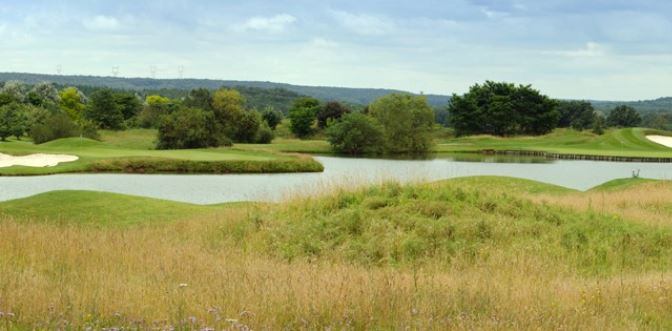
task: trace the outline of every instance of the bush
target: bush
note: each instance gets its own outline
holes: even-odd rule
[[[392,94],[378,99],[370,105],[369,110],[372,117],[376,119],[382,125],[386,143],[385,146],[387,152],[394,153],[425,153],[430,151],[433,145],[432,132],[434,124],[434,112],[427,102],[426,97],[400,94]]]
[[[256,142],[260,144],[270,144],[274,138],[274,135],[273,131],[266,123],[262,123],[257,133]]]
[[[281,112],[271,109],[267,109],[262,113],[262,117],[263,119],[268,125],[272,130],[275,130],[278,124],[280,124],[283,118],[283,116]]]
[[[374,119],[361,113],[350,113],[343,116],[340,121],[331,123],[326,132],[328,139],[334,151],[339,153],[355,155],[364,154],[378,154],[383,152],[384,141],[383,134],[383,129],[379,123]]]
[[[257,135],[262,121],[261,117],[259,113],[255,111],[244,111],[240,116],[239,120],[236,124],[236,141],[243,143],[251,143],[256,141]]]
[[[290,125],[290,129],[297,137],[302,138],[309,136],[312,132],[312,127],[316,119],[317,112],[319,111],[320,105],[319,100],[308,97],[296,99],[292,108],[289,112]]]
[[[30,136],[35,144],[39,144],[58,139],[79,136],[81,132],[77,126],[65,112],[58,112],[47,117],[44,121],[44,123],[38,123],[33,125],[30,130]]]
[[[200,109],[188,108],[182,108],[169,115],[163,116],[160,121],[159,127],[157,149],[184,149],[210,147],[219,145],[221,142],[216,139],[213,122],[214,122],[213,114]]]

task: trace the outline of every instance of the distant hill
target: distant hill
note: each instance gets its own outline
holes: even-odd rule
[[[666,97],[653,100],[646,100],[625,102],[607,101],[590,101],[596,109],[601,111],[608,112],[614,108],[621,105],[626,105],[632,107],[642,113],[661,112],[672,112],[672,97]]]
[[[405,91],[386,89],[354,88],[312,86],[304,86],[281,83],[254,81],[216,80],[204,79],[167,79],[133,78],[104,77],[94,76],[75,76],[17,73],[0,73],[0,81],[16,80],[31,84],[47,81],[62,85],[104,87],[129,90],[190,90],[196,88],[216,89],[223,86],[232,87],[244,87],[268,89],[283,89],[301,95],[311,96],[324,101],[339,101],[354,104],[366,105],[379,97],[392,93],[410,93]],[[451,97],[444,95],[426,95],[430,104],[436,107],[445,107]]]

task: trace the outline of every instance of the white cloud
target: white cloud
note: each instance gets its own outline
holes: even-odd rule
[[[355,33],[368,36],[378,36],[387,34],[395,30],[395,24],[388,19],[381,17],[363,14],[357,14],[341,11],[334,11],[333,14],[340,22],[345,27]]]
[[[4,34],[4,33],[6,30],[6,25],[4,24],[0,24],[0,35]]]
[[[271,17],[253,17],[242,23],[238,25],[233,26],[233,29],[237,31],[260,31],[272,33],[277,33],[282,32],[290,25],[296,22],[296,17],[288,14],[281,14]]]
[[[598,57],[606,55],[607,51],[606,47],[598,43],[594,42],[587,42],[585,47],[575,50],[555,52],[557,54],[572,57]]]
[[[94,30],[115,30],[120,27],[120,23],[116,18],[108,16],[99,15],[94,17],[83,20],[83,24],[87,29]]]
[[[326,39],[322,38],[314,38],[310,43],[312,46],[320,48],[333,48],[340,47],[338,43],[331,40]]]

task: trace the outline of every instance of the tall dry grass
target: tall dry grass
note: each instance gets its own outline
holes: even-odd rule
[[[577,194],[556,195],[548,194],[538,194],[530,196],[534,201],[548,203],[576,210],[613,214],[638,223],[659,227],[672,227],[672,181],[661,181],[635,185],[624,189],[591,191]]]
[[[49,329],[121,327],[135,327],[141,329],[256,329],[415,329],[419,330],[468,329],[558,329],[575,330],[665,328],[672,326],[672,273],[623,274],[606,278],[582,278],[566,267],[548,260],[541,260],[533,248],[518,251],[513,259],[509,253],[493,253],[488,260],[468,267],[438,269],[427,267],[421,269],[381,267],[368,268],[325,261],[287,263],[242,250],[218,233],[227,229],[231,219],[247,217],[248,211],[241,208],[213,218],[153,227],[115,229],[18,223],[10,220],[0,221],[0,329]]]

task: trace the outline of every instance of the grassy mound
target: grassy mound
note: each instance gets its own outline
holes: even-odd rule
[[[197,218],[212,214],[227,206],[203,206],[111,193],[84,191],[54,191],[27,198],[9,201],[0,203],[0,217],[10,218],[21,221],[44,222],[54,224],[84,224],[102,226],[122,226],[174,221],[189,218]]]
[[[300,201],[269,214],[262,213],[252,222],[239,225],[249,231],[242,237],[244,242],[252,242],[254,237],[264,243],[271,254],[287,260],[302,259],[318,259],[367,265],[411,266],[425,264],[450,266],[455,264],[465,266],[483,262],[493,255],[504,254],[513,259],[522,250],[534,249],[536,255],[590,273],[612,273],[624,268],[642,270],[667,268],[672,261],[672,231],[632,224],[616,216],[590,212],[575,212],[545,204],[535,203],[508,193],[495,193],[483,188],[464,189],[463,180],[428,186],[404,186],[389,184],[354,192],[342,192],[329,197]],[[557,188],[549,186],[549,192],[557,192]],[[522,181],[513,181],[512,185],[517,185]]]

